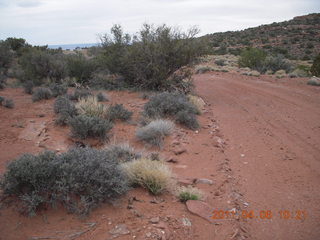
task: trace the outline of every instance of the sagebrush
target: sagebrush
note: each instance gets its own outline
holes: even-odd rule
[[[126,177],[119,166],[119,161],[115,158],[110,157],[105,151],[88,148],[77,148],[61,154],[56,154],[52,152],[44,152],[38,155],[25,154],[10,163],[9,164],[1,182],[1,188],[4,194],[8,196],[15,196],[22,201],[23,212],[29,215],[35,215],[37,210],[43,206],[53,205],[59,202],[70,211],[81,214],[86,214],[100,203],[110,200],[113,200],[128,190],[128,186]]]

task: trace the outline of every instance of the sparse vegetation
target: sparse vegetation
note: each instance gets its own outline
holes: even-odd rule
[[[122,164],[122,167],[129,180],[130,184],[136,184],[141,186],[148,190],[151,193],[155,195],[159,194],[165,191],[170,189],[172,183],[171,176],[172,174],[168,166],[167,166],[161,161],[155,161],[150,159],[143,158],[136,160],[132,161]]]
[[[160,147],[162,145],[163,139],[166,136],[170,135],[174,129],[174,125],[171,121],[167,120],[158,119],[151,122],[147,125],[143,127],[137,129],[135,134],[138,140],[156,146]]]
[[[101,140],[105,140],[108,138],[108,134],[111,129],[112,129],[113,125],[110,121],[107,120],[94,117],[89,117],[85,115],[79,115],[69,120],[68,123],[70,125],[71,129],[71,133],[72,137],[83,139],[89,138],[90,137],[94,138],[98,138]]]
[[[124,108],[122,104],[116,104],[109,106],[109,107],[107,111],[107,115],[106,113],[107,118],[111,121],[113,121],[117,120],[126,121],[130,119],[133,113]]]
[[[200,190],[191,186],[186,187],[182,186],[177,189],[177,195],[178,199],[182,202],[185,202],[189,200],[200,200],[202,198],[202,194]]]
[[[1,182],[1,188],[6,196],[17,196],[23,203],[23,212],[30,216],[35,215],[37,210],[43,206],[53,205],[60,201],[69,211],[81,214],[86,214],[100,203],[110,200],[113,200],[127,191],[128,187],[126,177],[119,167],[119,161],[115,158],[111,158],[105,151],[88,148],[78,148],[59,155],[52,152],[44,152],[38,155],[25,154],[10,163],[9,164]]]
[[[44,99],[48,99],[52,98],[52,93],[50,89],[45,87],[39,87],[35,89],[32,95],[32,101],[34,102],[39,101]]]

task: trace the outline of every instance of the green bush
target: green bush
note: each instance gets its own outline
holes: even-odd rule
[[[320,53],[315,59],[313,62],[313,66],[312,64],[310,71],[312,74],[313,75],[319,77],[320,77]]]
[[[158,147],[162,147],[161,146],[163,142],[163,138],[171,134],[174,128],[174,124],[171,121],[158,119],[151,122],[147,125],[143,127],[137,129],[135,134],[138,140]]]
[[[35,89],[32,95],[32,101],[34,102],[39,101],[44,99],[48,99],[52,98],[52,93],[50,89],[45,87],[39,87]]]
[[[133,113],[124,108],[122,104],[113,104],[115,105],[111,105],[107,110],[107,114],[106,112],[107,118],[111,121],[119,120],[123,121],[126,121],[130,119]]]
[[[100,203],[114,199],[128,190],[127,181],[119,167],[119,161],[102,150],[97,150],[89,148],[78,148],[59,155],[52,152],[44,152],[38,155],[25,154],[10,163],[9,164],[1,182],[1,187],[5,195],[18,197],[24,204],[24,212],[30,215],[35,215],[37,210],[42,206],[47,205],[53,205],[59,202],[63,204],[69,211],[81,214],[86,214]]]
[[[188,64],[204,53],[204,47],[203,40],[195,38],[199,31],[195,28],[189,30],[188,32],[184,33],[175,28],[172,28],[165,25],[155,27],[151,25],[144,24],[142,28],[138,34],[132,36],[123,33],[121,26],[117,25],[113,26],[111,30],[111,36],[107,34],[102,37],[102,45],[104,53],[101,61],[112,73],[119,74],[123,76],[128,85],[136,88],[156,90],[172,90],[175,86],[167,82],[169,77],[181,67]]]
[[[264,62],[267,56],[267,55],[263,50],[255,48],[250,48],[243,50],[240,55],[239,61],[238,62],[240,67],[248,67],[252,69],[256,70],[260,72],[264,70]]]
[[[89,137],[95,138],[99,138],[100,140],[104,140],[108,138],[108,133],[112,128],[113,126],[111,122],[107,120],[94,117],[90,117],[83,115],[79,115],[69,120],[69,124],[71,127],[71,133],[72,137],[83,139],[85,139]]]
[[[7,72],[9,68],[10,67],[13,60],[14,55],[11,51],[9,45],[4,41],[0,41],[0,74],[7,74]]]
[[[67,76],[67,70],[65,61],[65,57],[62,53],[53,51],[46,49],[37,48],[33,47],[34,48],[28,48],[28,50],[23,54],[19,60],[21,66],[24,73],[21,80],[32,79],[36,85],[40,85],[44,83],[44,79],[50,78],[56,82],[60,82],[64,78]]]
[[[200,200],[202,196],[202,195],[201,191],[196,188],[190,186],[188,187],[182,187],[178,188],[177,195],[178,198],[181,202],[185,202],[189,200]]]
[[[69,55],[67,59],[67,64],[70,78],[71,77],[72,77],[76,78],[77,82],[81,83],[82,84],[86,83],[90,80],[93,73],[97,68],[97,66],[96,62],[92,59],[87,59],[83,54],[79,53],[74,55]]]
[[[191,103],[185,95],[177,93],[160,93],[150,98],[149,102],[146,103],[144,107],[143,115],[150,118],[161,118],[172,117],[178,122],[185,125],[187,127],[193,129],[197,127],[198,123],[195,115],[200,113],[198,109]]]

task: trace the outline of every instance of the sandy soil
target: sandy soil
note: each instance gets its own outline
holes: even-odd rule
[[[320,150],[317,143],[320,138],[320,88],[305,85],[306,79],[277,79],[263,76],[259,78],[241,76],[236,73],[209,73],[195,76],[196,92],[208,103],[199,119],[201,127],[198,131],[190,131],[179,126],[173,135],[168,138],[160,152],[162,158],[176,160],[168,163],[180,184],[193,184],[203,191],[206,207],[199,210],[201,217],[188,211],[186,205],[179,202],[170,194],[154,197],[142,189],[134,189],[120,199],[103,205],[84,218],[69,214],[60,207],[41,211],[36,217],[30,218],[20,215],[14,204],[8,205],[2,203],[0,211],[0,240],[49,239],[105,240],[110,239],[196,239],[202,240],[215,239],[320,239],[319,221],[320,195],[318,190],[319,180],[319,160]],[[63,151],[75,144],[69,136],[69,129],[55,126],[53,122],[55,117],[52,110],[53,100],[32,103],[30,96],[23,93],[22,89],[4,89],[0,95],[12,98],[17,106],[13,109],[0,108],[0,172],[4,173],[6,163],[25,152],[37,153],[47,149]],[[133,146],[146,152],[159,151],[158,149],[144,147],[134,139],[134,133],[141,109],[146,101],[141,99],[141,93],[109,92],[112,102],[122,103],[134,113],[134,119],[129,123],[117,123],[112,131],[113,135],[109,143],[129,142]],[[236,215],[220,215],[220,219],[205,220],[214,215],[213,211],[221,211],[229,213],[235,211]],[[280,219],[280,210],[289,210],[291,219]],[[270,219],[261,219],[267,210],[271,211]],[[193,179],[206,179],[195,184]],[[253,211],[254,216],[244,215]],[[121,234],[115,234],[120,229]]]

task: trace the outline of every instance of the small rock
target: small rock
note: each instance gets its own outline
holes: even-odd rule
[[[160,219],[159,217],[154,217],[150,219],[150,223],[155,224],[159,223]]]
[[[209,179],[207,179],[201,178],[203,179],[196,179],[195,182],[197,184],[205,184],[212,185],[213,183],[213,181]]]
[[[212,214],[213,207],[210,206],[206,203],[201,201],[195,200],[188,200],[186,203],[187,208],[190,212],[195,214],[205,219],[211,223],[213,222],[211,212]]]
[[[240,154],[241,157],[245,157],[245,154]]]
[[[152,234],[150,233],[152,232],[147,232],[146,235],[147,238],[150,238]]]
[[[114,228],[108,232],[111,234],[114,235],[126,235],[130,233],[130,232],[125,224],[119,224],[114,227],[116,228]]]
[[[192,225],[192,224],[188,218],[182,218],[181,221],[183,225],[184,226],[191,227]]]

